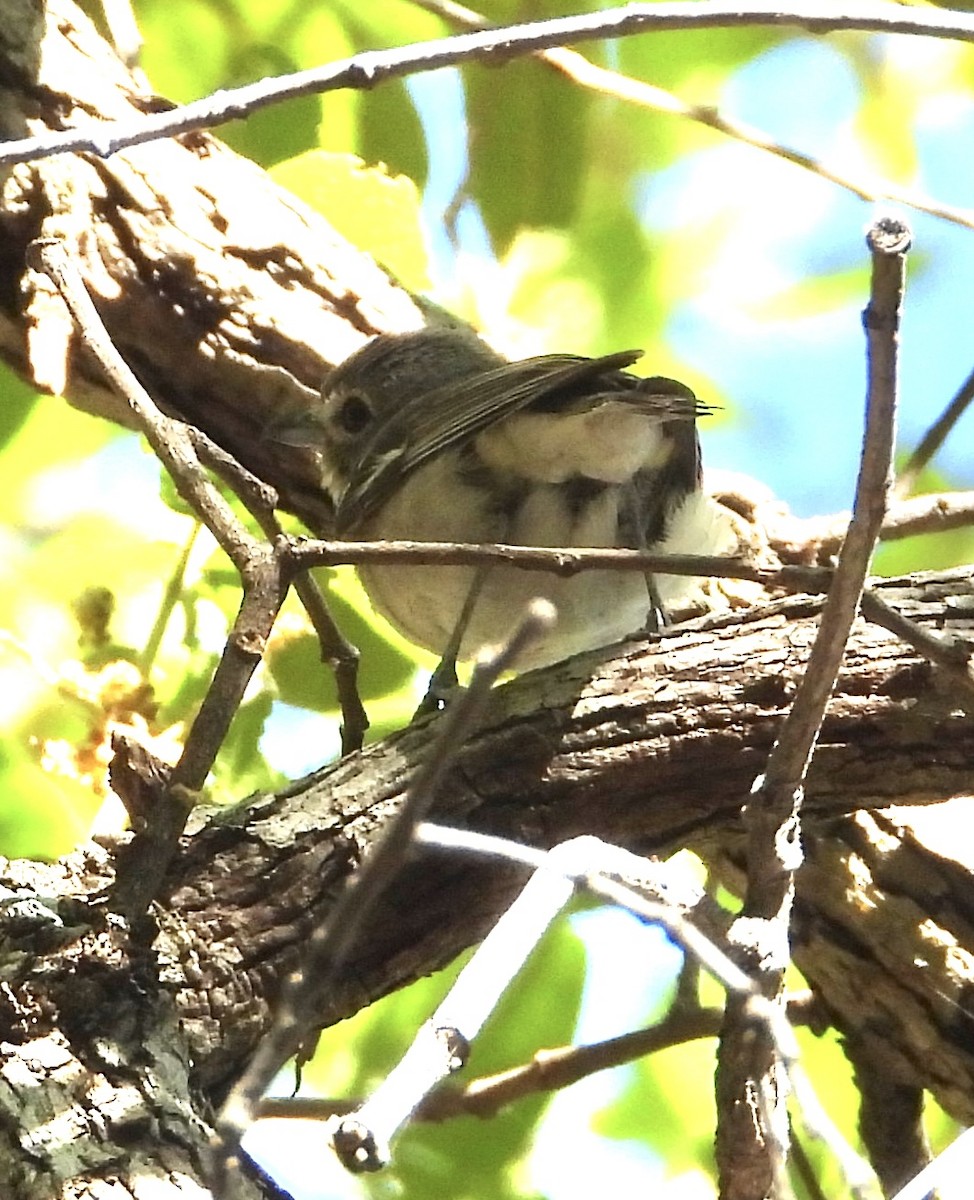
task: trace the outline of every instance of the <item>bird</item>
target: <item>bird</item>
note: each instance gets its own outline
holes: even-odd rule
[[[696,418],[710,411],[687,386],[669,378],[636,376],[627,371],[643,354],[631,349],[594,358],[554,353],[509,362],[466,327],[430,326],[417,332],[377,335],[326,375],[318,404],[276,421],[270,437],[313,450],[322,485],[334,505],[336,535],[352,540],[412,540],[556,547],[623,547],[657,553],[727,554],[736,546],[729,514],[704,492]],[[553,630],[520,657],[518,670],[544,666],[663,623],[699,589],[700,579],[598,569],[567,577],[494,564],[482,567],[373,562],[358,567],[372,606],[410,641],[447,659],[468,660],[504,640],[531,598],[545,596],[558,612]]]

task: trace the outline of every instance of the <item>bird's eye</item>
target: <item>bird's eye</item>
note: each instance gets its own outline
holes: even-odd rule
[[[371,406],[363,396],[357,393],[351,393],[343,397],[336,414],[338,426],[346,433],[350,435],[356,435],[364,431],[372,421],[373,415]]]

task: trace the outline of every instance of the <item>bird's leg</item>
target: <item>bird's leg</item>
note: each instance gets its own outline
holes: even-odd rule
[[[650,633],[658,633],[670,622],[664,608],[655,575],[649,571],[645,571],[644,576],[647,591],[648,607],[644,629]],[[645,554],[649,548],[644,514],[637,512],[635,526],[638,531],[638,549]],[[631,492],[630,503],[638,503],[635,492]]]
[[[649,603],[645,626],[646,630],[651,633],[658,633],[669,624],[669,618],[664,608],[655,577],[651,572],[646,572],[644,576],[646,584]],[[644,552],[646,548],[644,544],[641,548]]]
[[[486,563],[477,568],[458,617],[454,625],[450,638],[439,663],[434,671],[424,697],[416,711],[413,719],[441,710],[445,707],[451,693],[459,686],[457,677],[456,666],[461,644],[487,576],[492,564]]]

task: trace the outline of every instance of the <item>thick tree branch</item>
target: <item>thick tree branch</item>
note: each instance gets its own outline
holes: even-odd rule
[[[727,861],[726,830],[736,848],[740,808],[775,735],[813,638],[820,602],[800,597],[745,614],[705,620],[666,635],[653,649],[595,652],[549,671],[530,673],[492,694],[488,714],[451,769],[438,817],[545,847],[586,832],[642,851],[660,851],[690,843]],[[397,806],[426,750],[431,728],[426,722],[362,752],[275,796],[262,797],[195,836],[171,884],[170,904],[190,927],[227,929],[210,946],[208,990],[222,995],[228,1021],[215,1021],[212,1003],[186,999],[208,1015],[202,1022],[190,1021],[203,1075],[212,1081],[233,1075],[265,1025],[275,988],[266,981],[280,978],[389,813]],[[807,785],[809,811],[820,824],[862,807],[934,801],[966,792],[974,743],[974,723],[928,663],[880,628],[858,621]],[[449,958],[487,930],[517,875],[468,863],[435,863],[425,858],[396,884],[318,1020],[332,1020]],[[914,585],[889,582],[879,589],[895,606],[929,624],[945,620],[970,637],[974,616],[965,606],[972,573],[956,572]],[[276,880],[273,898],[267,895],[267,878]]]
[[[108,1028],[134,1031],[120,1046],[117,1070],[96,1057],[107,1085],[121,1087],[140,1074],[152,1009],[180,1027],[182,1075],[166,1077],[182,1098],[151,1094],[169,1113],[195,1113],[189,1089],[218,1098],[264,1035],[280,986],[351,873],[398,805],[427,752],[434,721],[414,726],[274,795],[259,796],[235,810],[197,811],[154,922],[129,939],[105,927],[98,908],[112,865],[98,849],[53,867],[11,867],[3,883],[56,898],[58,920],[33,935],[20,925],[5,931],[23,966],[8,975],[0,1010],[7,1056],[43,1055],[39,1040],[58,1027],[72,1031],[74,1052]],[[881,629],[860,620],[856,625],[807,783],[805,864],[798,878],[793,952],[839,1030],[858,1039],[900,1084],[928,1088],[960,1121],[974,1121],[974,1054],[971,1050],[969,980],[974,978],[974,934],[969,919],[970,868],[951,859],[959,847],[949,815],[947,837],[932,842],[920,823],[967,801],[959,799],[905,816],[856,811],[966,796],[974,753],[974,717],[925,659]],[[814,636],[821,601],[797,597],[748,612],[709,618],[669,632],[655,645],[631,644],[523,676],[492,693],[484,717],[448,772],[437,814],[445,820],[544,847],[587,832],[644,852],[693,845],[734,884],[744,860],[740,808],[776,734]],[[330,1022],[443,963],[484,934],[520,883],[521,872],[424,854],[395,881],[316,1018]],[[973,570],[879,584],[886,600],[921,623],[974,641]],[[152,1121],[128,1128],[127,1154],[151,1156],[158,1142]],[[0,1127],[13,1130],[23,1116],[16,1093],[0,1091],[0,1104],[12,1107]],[[15,1198],[61,1196],[54,1164],[41,1192],[13,1191]],[[208,1128],[196,1115],[191,1140],[199,1166]]]

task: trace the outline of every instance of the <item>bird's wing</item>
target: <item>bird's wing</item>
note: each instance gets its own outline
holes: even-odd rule
[[[432,456],[469,440],[482,430],[530,406],[544,402],[549,411],[558,412],[558,394],[563,392],[565,405],[579,399],[578,388],[588,380],[617,373],[618,388],[606,380],[598,391],[585,394],[586,406],[605,400],[618,400],[664,419],[691,421],[705,410],[687,387],[669,379],[641,380],[622,371],[641,356],[641,351],[629,350],[593,359],[574,355],[547,355],[511,362],[452,382],[415,397],[385,415],[360,455],[338,506],[338,528],[351,529],[372,514],[389,497],[404,478]]]

